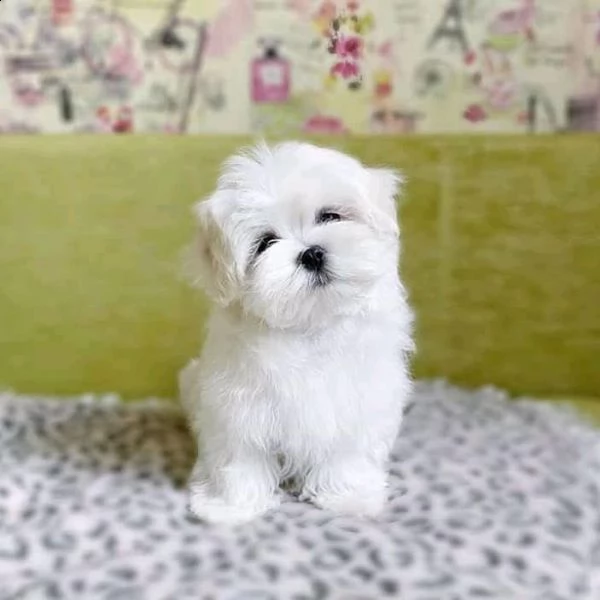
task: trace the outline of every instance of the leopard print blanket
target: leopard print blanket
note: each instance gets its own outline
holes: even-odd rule
[[[468,392],[439,383],[419,384],[392,457],[389,506],[380,520],[364,521],[334,516],[289,497],[277,511],[233,531],[204,525],[187,515],[184,483],[195,453],[180,412],[171,404],[154,401],[124,404],[113,398],[84,397],[68,401],[0,393],[0,599],[5,600],[287,600],[377,600],[388,598],[407,600],[598,600],[600,596],[600,434],[568,412],[540,402],[509,400],[493,389]]]

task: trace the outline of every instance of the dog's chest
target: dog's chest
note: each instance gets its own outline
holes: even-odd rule
[[[273,425],[266,428],[273,446],[296,455],[335,443],[343,436],[353,438],[362,427],[377,402],[385,402],[385,383],[393,360],[391,349],[383,345],[372,345],[368,336],[351,343],[347,340],[320,341],[312,339],[295,341],[272,339],[264,340],[247,359],[248,370],[244,369],[250,379],[245,382],[253,392],[253,406],[259,422]],[[373,393],[377,399],[370,398]]]
[[[299,457],[314,451],[325,450],[340,442],[340,438],[354,440],[364,432],[367,421],[393,419],[396,392],[403,369],[399,352],[395,327],[387,323],[372,322],[328,331],[316,336],[271,332],[261,335],[244,335],[221,328],[210,328],[204,352],[203,406],[208,418],[229,427],[238,439],[243,438],[250,444],[269,445],[275,450]]]

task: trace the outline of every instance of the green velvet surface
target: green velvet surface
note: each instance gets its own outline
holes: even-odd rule
[[[572,407],[583,417],[595,425],[600,427],[600,400],[597,398],[590,398],[574,397],[576,398],[561,399],[557,399],[561,402]]]
[[[68,394],[84,391],[118,391],[126,397],[173,394],[177,369],[199,348],[206,303],[179,280],[179,256],[192,231],[190,203],[211,190],[220,161],[247,139],[220,137],[1,137],[0,147],[0,384],[20,391]],[[331,141],[369,163],[403,168],[409,180],[400,207],[403,231],[402,269],[418,314],[415,374],[422,377],[444,377],[463,385],[495,384],[518,394],[596,396],[600,388],[600,138],[593,136],[531,137],[350,137]]]

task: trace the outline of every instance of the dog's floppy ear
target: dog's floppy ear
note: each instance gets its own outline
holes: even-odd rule
[[[369,183],[369,194],[373,210],[372,216],[378,227],[384,231],[398,235],[399,231],[398,227],[396,197],[400,192],[404,180],[401,174],[395,170],[384,168],[367,168]]]
[[[221,196],[227,192],[218,191],[211,197],[194,205],[193,212],[196,218],[197,232],[193,245],[188,251],[186,270],[193,284],[200,287],[215,301],[224,306],[230,304],[235,297],[238,286],[238,275],[235,269],[235,261],[230,241],[224,227],[224,220],[221,213],[222,205],[225,199]]]

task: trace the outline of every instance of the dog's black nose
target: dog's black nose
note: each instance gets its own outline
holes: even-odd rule
[[[325,262],[325,250],[319,246],[315,245],[308,248],[299,255],[299,261],[302,266],[309,271],[318,272],[322,270]]]

